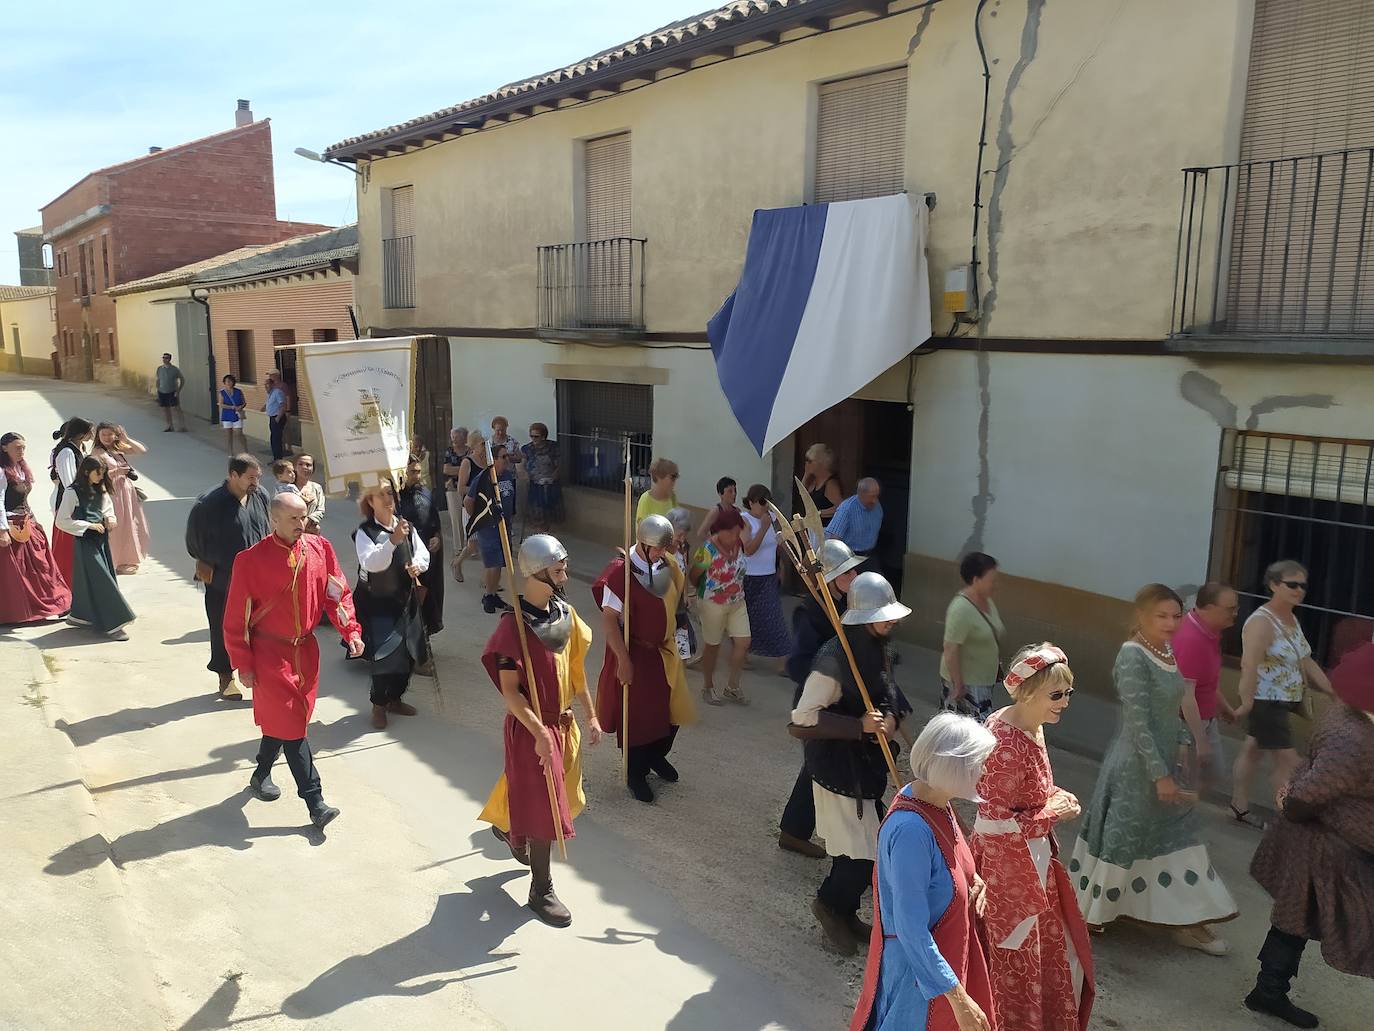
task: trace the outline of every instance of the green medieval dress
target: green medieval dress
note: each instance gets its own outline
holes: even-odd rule
[[[134,620],[135,616],[119,590],[108,535],[86,529],[75,536],[72,581],[72,600],[71,616],[87,623],[100,632],[112,632]],[[76,499],[68,518],[75,531],[99,523],[113,512],[107,493],[75,488],[71,492]]]
[[[1175,665],[1163,662],[1142,646],[1128,640],[1119,651],[1113,673],[1122,708],[1122,727],[1108,750],[1067,870],[1086,922],[1100,927],[1120,917],[1172,927],[1227,920],[1237,914],[1235,903],[1211,863],[1205,845],[1199,840],[1197,815],[1192,804],[1162,802],[1157,797],[1155,781],[1173,772],[1180,733],[1180,703],[1186,686]]]

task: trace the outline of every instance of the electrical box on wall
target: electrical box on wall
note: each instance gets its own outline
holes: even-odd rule
[[[949,269],[945,274],[944,291],[944,312],[951,314],[971,314],[974,310],[973,284],[972,277],[972,265],[964,264]]]

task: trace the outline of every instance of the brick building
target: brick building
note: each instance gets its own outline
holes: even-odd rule
[[[247,101],[239,101],[234,128],[171,148],[151,148],[147,155],[90,173],[42,209],[43,240],[52,244],[57,302],[58,349],[64,378],[119,381],[119,354],[114,302],[106,293],[113,285],[143,278],[243,246],[273,242],[327,227],[277,220],[270,120],[254,121]]]

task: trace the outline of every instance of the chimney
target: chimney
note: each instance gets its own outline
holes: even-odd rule
[[[235,127],[242,127],[252,123],[254,118],[247,99],[239,99],[237,102],[237,108],[235,114]]]
[[[159,146],[151,146],[147,149],[149,154],[154,154],[162,151],[163,148]]]

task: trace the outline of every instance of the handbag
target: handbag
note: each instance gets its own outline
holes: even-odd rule
[[[12,516],[8,523],[8,532],[13,541],[19,543],[25,543],[30,540],[32,531],[31,516],[23,514],[18,516],[17,522]]]
[[[1000,637],[994,625],[988,617],[968,596],[961,593],[960,596],[973,607],[984,620],[993,636],[998,653],[998,662],[996,676],[996,683],[1001,683],[1005,678],[1005,669],[1001,658],[1000,643]]]

